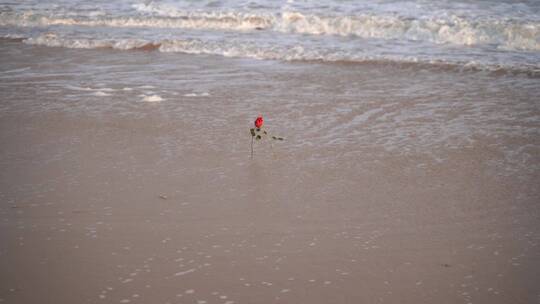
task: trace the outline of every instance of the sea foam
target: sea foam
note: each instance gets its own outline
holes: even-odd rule
[[[141,95],[142,99],[142,101],[147,102],[153,103],[158,102],[164,101],[163,100],[163,98],[161,96],[157,95]]]
[[[353,50],[345,50],[330,48],[306,48],[303,44],[283,45],[266,44],[246,41],[241,44],[231,41],[207,41],[199,39],[180,39],[176,40],[166,39],[160,41],[137,39],[100,39],[96,40],[83,38],[75,39],[61,36],[51,32],[23,40],[27,44],[83,49],[106,48],[121,50],[157,50],[161,52],[172,53],[218,55],[226,57],[247,58],[262,60],[307,61],[363,63],[389,63],[401,65],[413,65],[436,66],[448,68],[496,71],[506,71],[514,73],[523,73],[535,76],[540,75],[540,63],[533,64],[525,62],[521,64],[514,63],[510,64],[472,60],[465,61],[460,59],[392,54],[374,54],[367,52],[357,52]],[[194,97],[192,94],[185,97]]]
[[[250,13],[233,11],[213,11],[209,12],[189,11],[173,11],[166,14],[167,9],[153,4],[147,5],[141,4],[136,7],[141,11],[154,13],[146,15],[106,17],[102,16],[88,17],[69,17],[64,15],[44,14],[31,11],[22,13],[16,12],[0,12],[0,26],[47,27],[57,25],[71,26],[112,27],[162,28],[223,30],[230,31],[257,31],[261,30],[312,35],[326,35],[353,36],[363,38],[394,39],[403,39],[417,41],[425,41],[438,44],[471,45],[494,44],[503,49],[536,51],[540,51],[540,21],[503,19],[485,17],[472,19],[461,16],[451,15],[421,17],[415,18],[390,14],[325,15],[286,11],[277,13],[267,12]]]

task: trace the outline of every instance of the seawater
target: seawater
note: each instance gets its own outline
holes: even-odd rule
[[[423,0],[410,1],[390,0],[346,1],[331,0],[319,1],[271,1],[267,0],[245,1],[153,1],[131,0],[114,1],[60,0],[49,1],[26,0],[0,3],[0,37],[21,39],[26,44],[73,48],[153,49],[157,51],[215,55],[266,60],[342,62],[364,63],[369,62],[447,66],[462,68],[524,72],[536,76],[540,71],[540,1],[445,1]]]

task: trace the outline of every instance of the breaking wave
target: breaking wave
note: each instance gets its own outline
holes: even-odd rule
[[[266,45],[254,42],[245,42],[241,44],[233,41],[204,41],[197,39],[185,39],[153,41],[138,39],[104,39],[100,40],[63,38],[53,33],[46,33],[34,38],[23,39],[23,42],[27,44],[55,47],[77,48],[84,49],[107,48],[118,50],[132,50],[170,52],[189,54],[217,55],[227,57],[260,59],[261,60],[302,61],[313,61],[341,63],[367,63],[439,67],[452,69],[479,70],[516,73],[522,73],[535,77],[540,76],[540,65],[507,66],[499,64],[482,64],[474,62],[464,62],[394,55],[375,55],[348,53],[342,50],[322,49],[309,49],[301,45],[282,46],[270,44]]]
[[[393,14],[366,14],[338,16],[309,14],[291,11],[275,12],[201,11],[190,11],[174,10],[152,4],[140,4],[136,6],[138,14],[130,16],[122,16],[110,17],[98,15],[82,16],[66,16],[40,13],[31,11],[19,12],[0,12],[0,26],[35,27],[45,27],[55,25],[64,25],[118,27],[173,28],[219,30],[234,31],[255,31],[260,30],[311,35],[325,35],[354,36],[363,38],[396,39],[419,41],[426,41],[431,43],[469,46],[491,44],[505,50],[540,51],[540,21],[519,20],[484,17],[472,19],[461,16],[424,17],[420,18],[406,17]]]

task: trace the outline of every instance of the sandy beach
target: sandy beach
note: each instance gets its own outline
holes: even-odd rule
[[[0,97],[0,303],[514,303],[540,302],[540,220],[539,86],[537,77],[432,69],[413,71],[407,66],[356,65],[255,62],[248,60],[139,51],[77,50],[28,46],[10,39],[0,42],[2,66]],[[286,137],[284,143],[256,143],[254,159],[250,159],[250,126],[258,114],[264,114],[268,131]]]

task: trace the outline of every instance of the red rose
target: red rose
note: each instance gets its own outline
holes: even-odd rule
[[[263,124],[263,118],[264,117],[261,116],[257,117],[254,123],[256,128],[261,128]]]

